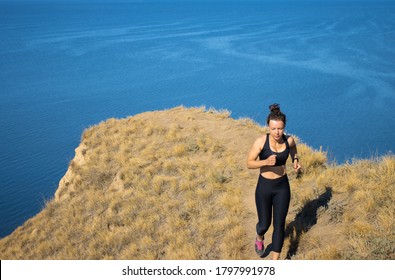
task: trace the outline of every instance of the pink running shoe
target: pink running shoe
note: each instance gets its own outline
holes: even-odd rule
[[[261,257],[264,255],[264,241],[260,241],[256,239],[255,244],[255,250],[257,254]]]

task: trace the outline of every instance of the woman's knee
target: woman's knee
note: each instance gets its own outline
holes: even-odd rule
[[[257,223],[256,227],[256,231],[259,236],[263,236],[268,230],[270,226],[270,224],[263,224]]]

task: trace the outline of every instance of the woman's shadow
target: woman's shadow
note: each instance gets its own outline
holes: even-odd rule
[[[296,254],[299,246],[300,236],[301,238],[302,233],[306,232],[313,226],[317,223],[317,210],[322,207],[328,208],[328,203],[332,197],[332,188],[327,187],[325,192],[317,198],[306,203],[300,211],[296,214],[294,221],[290,222],[286,227],[285,232],[285,238],[290,237],[290,245],[289,249],[287,253],[286,259],[291,259],[292,256]],[[266,248],[264,253],[260,258],[265,258],[271,253],[273,249],[273,245],[269,244]]]

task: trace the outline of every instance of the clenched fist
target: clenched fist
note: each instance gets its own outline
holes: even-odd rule
[[[272,155],[270,156],[266,159],[268,167],[269,166],[274,166],[276,162],[276,155]]]

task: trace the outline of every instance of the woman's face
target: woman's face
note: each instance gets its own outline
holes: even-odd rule
[[[272,137],[277,141],[281,139],[283,135],[285,126],[283,121],[277,120],[270,120],[269,123],[268,128],[269,126],[269,132]]]

